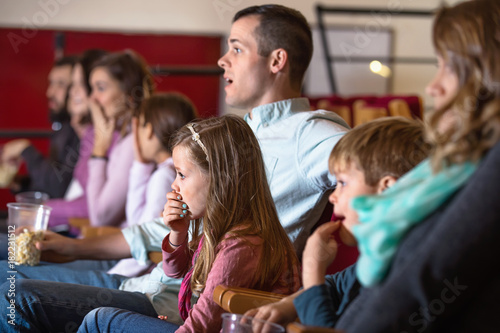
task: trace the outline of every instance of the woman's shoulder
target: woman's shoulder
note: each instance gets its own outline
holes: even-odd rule
[[[500,142],[497,142],[488,152],[481,161],[476,172],[474,176],[479,178],[479,175],[489,175],[485,178],[494,177],[499,178],[500,176],[498,172],[500,164]]]
[[[488,154],[489,159],[490,158],[494,158],[496,159],[500,158],[500,141],[493,146]]]

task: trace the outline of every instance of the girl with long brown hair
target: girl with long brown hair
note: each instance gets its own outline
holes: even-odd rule
[[[178,310],[185,322],[180,328],[173,324],[122,310],[106,308],[98,309],[88,314],[79,331],[95,331],[94,325],[117,331],[144,329],[160,329],[171,332],[220,332],[223,310],[212,299],[214,288],[219,284],[260,289],[286,294],[297,291],[300,285],[298,273],[298,260],[291,243],[279,221],[266,179],[264,166],[258,142],[250,128],[242,119],[236,116],[225,116],[191,123],[179,130],[172,138],[173,156],[177,177],[172,186],[173,191],[168,194],[163,216],[164,221],[171,231],[163,241],[163,269],[168,277],[184,277],[179,295]],[[196,304],[191,306],[191,298],[193,294],[199,297]]]

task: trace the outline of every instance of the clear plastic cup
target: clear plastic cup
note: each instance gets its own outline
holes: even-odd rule
[[[46,193],[38,191],[28,191],[26,192],[22,192],[15,195],[15,198],[16,202],[21,203],[29,203],[43,205],[46,201],[50,199],[49,195]]]
[[[42,240],[47,229],[49,217],[52,208],[48,206],[28,203],[8,203],[8,227],[9,233],[14,233],[16,246],[15,251],[16,264],[20,264],[33,266],[39,264],[41,252],[35,246],[36,242]]]
[[[237,314],[224,313],[222,316],[223,321],[222,326],[222,333],[248,333],[257,332],[276,333],[280,333],[285,332],[285,328],[280,325],[266,321],[261,320],[248,316]]]

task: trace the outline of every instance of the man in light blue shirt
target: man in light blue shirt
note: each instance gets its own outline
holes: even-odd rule
[[[307,98],[295,98],[259,106],[252,110],[252,119],[248,113],[244,118],[254,131],[259,140],[267,170],[267,176],[273,198],[279,215],[280,221],[293,243],[300,258],[306,241],[311,232],[312,227],[318,222],[328,201],[328,196],[336,185],[336,180],[328,171],[328,158],[333,147],[347,129],[341,125],[347,126],[340,117],[331,112],[325,111],[308,111],[309,105]]]
[[[308,66],[312,52],[311,32],[304,17],[297,11],[278,5],[248,7],[236,14],[228,41],[229,51],[217,62],[225,71],[224,78],[228,84],[225,88],[227,105],[249,110],[245,118],[259,140],[267,170],[267,176],[280,219],[300,255],[312,227],[318,220],[324,210],[329,192],[335,187],[335,180],[328,173],[328,157],[333,147],[348,128],[347,124],[334,113],[326,111],[311,111],[308,100],[299,97],[304,73]],[[69,325],[78,326],[89,311],[99,306],[118,307],[151,316],[167,315],[169,320],[178,323],[177,296],[181,280],[167,278],[163,273],[160,263],[151,273],[137,278],[130,278],[107,274],[103,271],[80,271],[47,265],[18,268],[24,279],[17,279],[16,300],[22,303],[23,313],[16,313],[17,330],[21,327],[27,330],[42,326],[51,331],[65,331]],[[40,247],[74,259],[120,259],[132,256],[140,262],[145,261],[148,251],[160,250],[161,241],[168,232],[161,220],[123,229],[122,233],[91,239],[76,240],[50,234]],[[84,284],[79,286],[45,281],[29,280],[30,278]],[[4,320],[0,330],[7,331],[14,329]],[[5,283],[1,286],[7,295],[9,285]],[[10,300],[6,298],[0,301],[2,305]],[[51,301],[47,302],[47,294]]]
[[[349,128],[345,121],[334,113],[327,111],[311,111],[307,98],[300,98],[303,78],[310,61],[313,47],[310,28],[304,17],[297,11],[285,7],[273,5],[247,7],[235,15],[230,35],[228,39],[228,52],[217,62],[224,71],[226,101],[228,105],[249,111],[244,117],[258,138],[267,170],[267,175],[271,191],[281,222],[292,241],[299,257],[312,228],[318,221],[327,203],[329,193],[334,189],[336,182],[328,170],[328,157],[335,144]]]

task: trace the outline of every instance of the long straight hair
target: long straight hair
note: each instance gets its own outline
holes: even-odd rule
[[[207,151],[207,155],[197,142],[192,139],[192,133],[185,126],[172,136],[172,149],[178,145],[188,149],[191,161],[198,166],[207,176],[209,185],[205,216],[193,223],[193,240],[190,245],[192,251],[196,248],[201,236],[205,235],[203,245],[193,270],[191,285],[193,291],[199,293],[204,289],[207,278],[215,259],[217,246],[227,237],[237,237],[253,235],[258,236],[262,239],[262,251],[252,287],[267,291],[277,282],[286,269],[292,270],[297,265],[298,260],[290,240],[281,225],[267,181],[264,164],[257,139],[250,128],[242,118],[231,115],[194,122],[194,127]],[[291,280],[296,278],[292,272],[287,276]]]

